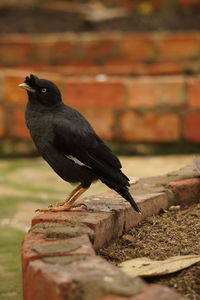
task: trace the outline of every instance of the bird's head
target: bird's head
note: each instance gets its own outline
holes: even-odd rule
[[[24,83],[23,83],[18,86],[24,89],[28,92],[29,100],[31,101],[40,103],[41,105],[50,107],[62,101],[60,92],[56,85],[50,81],[45,79],[40,79],[37,77],[31,74],[30,76],[25,78]]]

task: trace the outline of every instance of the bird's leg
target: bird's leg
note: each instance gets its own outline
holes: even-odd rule
[[[81,183],[80,185],[75,188],[70,194],[68,198],[64,201],[60,203],[57,203],[57,204],[46,209],[38,209],[37,211],[43,212],[46,211],[63,211],[70,210],[70,208],[79,207],[81,206],[81,202],[75,205],[72,204],[89,188],[84,188]]]

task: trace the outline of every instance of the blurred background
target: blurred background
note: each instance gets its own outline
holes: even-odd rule
[[[40,77],[54,81],[61,90],[65,103],[79,110],[91,123],[97,132],[121,159],[124,172],[132,179],[163,174],[192,163],[192,155],[199,153],[200,147],[200,26],[200,0],[117,0],[91,1],[7,0],[0,0],[0,196],[1,209],[0,214],[0,300],[21,300],[20,245],[25,233],[28,229],[36,208],[44,207],[64,199],[71,190],[71,186],[62,181],[38,155],[25,125],[24,114],[27,97],[26,93],[18,87],[26,75],[32,73]],[[101,183],[96,183],[87,194],[92,194],[107,190]]]

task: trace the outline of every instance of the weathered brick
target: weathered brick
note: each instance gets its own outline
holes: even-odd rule
[[[162,285],[155,284],[151,284],[146,287],[143,292],[131,298],[133,299],[130,300],[186,300],[186,298],[182,296],[177,293],[172,289],[166,286]]]
[[[30,139],[30,134],[25,122],[25,114],[24,109],[20,108],[22,109],[17,109],[13,111],[12,115],[13,121],[12,125],[12,129],[10,133],[11,136],[16,138],[23,139]]]
[[[168,203],[168,199],[166,193],[147,193],[143,194],[134,196],[134,200],[135,198],[140,208],[142,213],[141,215],[137,213],[130,206],[125,212],[125,218],[124,229],[125,233],[127,231],[134,226],[135,226],[142,220],[149,216],[158,214],[160,211],[167,208],[169,204]]]
[[[182,77],[178,77],[158,77],[154,78],[144,77],[140,79],[131,80],[128,86],[129,88],[129,106],[134,108],[141,107],[146,108],[144,107],[167,106],[180,106],[184,104],[184,80]]]
[[[188,81],[188,101],[189,107],[196,108],[200,108],[200,103],[199,99],[200,91],[200,78],[190,78]]]
[[[79,237],[61,239],[63,238],[48,238],[44,235],[46,234],[29,232],[25,237],[23,244],[22,251],[23,271],[26,272],[27,267],[30,262],[37,259],[44,258],[63,256],[69,256],[73,255],[73,256],[77,257],[77,255],[87,256],[91,255],[95,255],[94,251],[87,235],[86,234],[78,236]]]
[[[159,54],[161,58],[175,58],[180,59],[197,57],[199,54],[199,38],[198,34],[193,33],[183,34],[179,33],[181,34],[177,34],[166,36],[168,35],[160,37],[160,41]]]
[[[156,55],[155,50],[154,40],[151,34],[140,34],[136,35],[132,34],[129,35],[127,34],[123,36],[121,43],[122,53],[122,57],[124,57],[130,59],[147,59],[152,58]]]
[[[100,208],[99,211],[91,212],[77,212],[73,211],[65,212],[48,212],[39,215],[35,217],[32,221],[33,225],[41,222],[60,222],[69,221],[81,223],[86,225],[93,230],[95,234],[94,241],[93,245],[96,250],[108,244],[112,240],[121,235],[123,231],[124,216],[123,212],[117,212],[116,214],[109,209],[103,211],[102,212]]]
[[[92,256],[82,260],[65,265],[56,264],[56,265],[48,264],[38,260],[31,262],[28,267],[26,277],[24,281],[24,299],[29,300],[35,299],[40,300],[46,299],[51,300],[77,299],[90,300],[88,299],[98,300],[104,296],[112,294],[116,295],[118,294],[122,296],[129,296],[129,297],[138,293],[144,289],[145,284],[140,278],[130,278],[116,267],[111,265],[103,259],[97,256]]]
[[[124,141],[150,142],[156,141],[158,142],[175,141],[179,139],[180,135],[181,125],[179,117],[175,114],[171,113],[161,114],[157,114],[153,112],[142,113],[138,113],[130,111],[126,111],[122,116],[121,121],[121,135]]]
[[[67,104],[76,108],[121,108],[124,106],[125,88],[123,81],[114,82],[110,81],[102,82],[98,82],[90,80],[79,82],[81,81],[69,81],[68,79],[66,86],[66,95],[65,99]]]
[[[105,140],[109,140],[113,139],[114,135],[114,131],[113,129],[115,121],[115,118],[113,110],[101,109],[83,109],[81,112],[91,124],[99,136]]]
[[[200,120],[200,113],[191,113],[187,116],[186,121],[186,137],[191,141],[196,142],[200,142],[200,132],[199,128]]]
[[[193,178],[191,179],[182,180],[178,181],[174,181],[169,184],[169,188],[172,190],[175,195],[176,199],[181,203],[184,204],[198,202],[200,197],[200,179],[198,178]]]

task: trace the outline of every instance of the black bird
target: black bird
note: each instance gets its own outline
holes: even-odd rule
[[[27,91],[28,95],[28,102],[26,108],[26,123],[36,147],[41,155],[61,178],[66,181],[72,183],[79,183],[66,200],[53,206],[45,210],[56,211],[65,210],[81,205],[73,205],[74,201],[90,187],[91,183],[100,180],[110,188],[114,190],[127,200],[137,212],[141,212],[128,190],[129,185],[129,178],[121,172],[121,164],[119,160],[97,135],[89,123],[79,112],[63,103],[60,91],[55,84],[48,80],[40,79],[34,75],[26,76],[24,83],[18,85]]]

